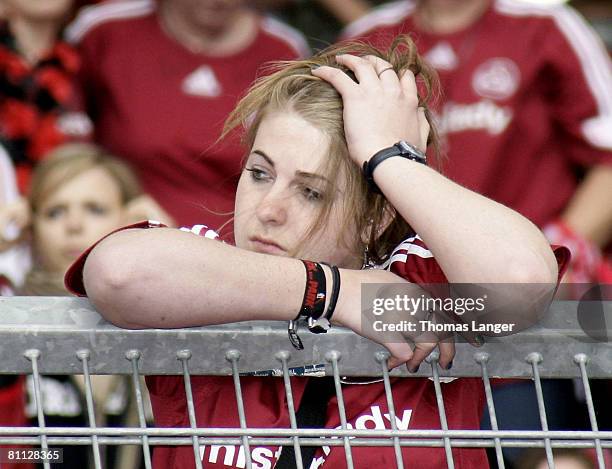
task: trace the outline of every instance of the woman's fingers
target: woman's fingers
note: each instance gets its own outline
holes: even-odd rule
[[[311,70],[311,74],[328,82],[345,98],[350,95],[350,93],[357,89],[358,84],[353,81],[345,72],[338,68],[329,66],[320,66],[322,67],[315,68]]]
[[[378,81],[378,78],[375,70],[372,64],[364,58],[348,54],[345,54],[336,56],[336,63],[343,65],[353,71],[360,85],[376,85]]]
[[[364,57],[373,67],[381,83],[386,89],[389,88],[394,89],[399,87],[399,78],[393,67],[390,63],[385,60],[381,58],[376,56],[369,55]]]
[[[449,369],[452,363],[453,359],[455,355],[455,349],[454,336],[451,336],[441,340],[438,345],[439,350],[440,354],[439,359],[439,365],[444,369]]]
[[[416,83],[416,79],[414,74],[410,69],[406,69],[402,71],[400,79],[400,83],[405,96],[413,99],[415,104],[415,109],[418,104],[418,91]]]
[[[430,125],[426,117],[425,108],[419,106],[417,113],[417,118],[419,130],[420,137],[420,141],[418,145],[417,145],[420,150],[425,151],[427,147],[427,145],[430,129]]]
[[[406,363],[409,372],[414,373],[418,370],[421,364],[426,357],[433,351],[436,346],[436,342],[417,342],[413,351],[413,355]]]
[[[388,368],[392,369],[405,363],[412,358],[413,352],[411,344],[406,342],[402,343],[397,343],[385,344],[386,348],[388,349],[391,354],[391,356],[387,362]]]

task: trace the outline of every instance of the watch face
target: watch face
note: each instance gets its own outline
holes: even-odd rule
[[[408,153],[412,153],[415,149],[413,146],[402,140],[400,141],[399,141],[397,145],[399,146],[402,151]]]
[[[402,140],[396,144],[402,152],[402,155],[407,156],[421,163],[426,164],[426,155],[416,147]]]

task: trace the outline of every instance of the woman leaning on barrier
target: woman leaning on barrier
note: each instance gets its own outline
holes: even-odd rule
[[[383,344],[390,352],[389,367],[405,364],[413,372],[434,347],[440,348],[440,366],[450,368],[454,354],[454,341],[447,336],[374,333],[362,320],[360,293],[362,284],[377,283],[404,285],[451,282],[547,284],[549,298],[568,252],[561,248],[554,253],[536,227],[516,212],[456,185],[426,165],[423,153],[430,134],[427,105],[433,82],[432,72],[420,59],[409,37],[399,37],[387,53],[362,44],[345,44],[328,49],[307,60],[279,64],[275,70],[257,81],[227,120],[226,134],[243,124],[248,154],[236,193],[233,246],[214,240],[216,233],[201,226],[186,231],[167,229],[152,221],[136,225],[142,229],[128,229],[110,235],[81,257],[67,275],[67,284],[75,293],[87,296],[106,319],[124,328],[175,328],[254,320],[306,320],[312,333],[327,329],[329,324],[343,326]],[[197,425],[209,427],[240,427],[231,377],[192,377]],[[426,379],[392,379],[397,428],[440,428],[433,383]],[[282,380],[248,377],[241,380],[248,427],[290,427]],[[390,428],[384,385],[380,382],[366,385],[346,384],[343,388],[347,419],[354,428]],[[157,426],[189,427],[182,376],[147,378]],[[478,428],[482,398],[479,380],[461,379],[443,386],[449,428]],[[307,395],[325,409],[324,427],[340,426],[336,397],[328,398],[311,378],[294,380],[293,391],[298,408]],[[206,445],[200,455],[206,467],[244,467],[244,448]],[[353,447],[354,467],[393,467],[395,458],[392,448]],[[193,448],[165,446],[154,450],[154,464],[158,467],[193,467]],[[444,448],[402,448],[409,467],[445,466]],[[313,466],[345,467],[344,450],[338,446],[318,448]],[[486,467],[485,451],[455,449],[457,467]],[[250,448],[254,467],[272,467],[281,452],[277,447]],[[513,306],[531,307],[529,298],[518,298]],[[292,339],[299,347],[299,338],[289,325]],[[423,295],[423,290],[412,287],[413,296]]]

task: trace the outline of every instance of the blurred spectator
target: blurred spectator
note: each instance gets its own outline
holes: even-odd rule
[[[575,11],[563,4],[544,5],[526,1],[504,0],[421,0],[395,2],[381,7],[347,27],[343,37],[365,37],[377,42],[388,42],[399,32],[412,32],[425,58],[439,71],[444,95],[438,113],[440,128],[445,135],[449,157],[446,172],[451,178],[464,185],[521,212],[544,229],[552,242],[568,245],[573,252],[572,269],[566,277],[570,282],[611,281],[611,272],[599,252],[612,238],[612,121],[612,70],[609,59],[598,37]]]
[[[87,98],[87,107],[95,123],[97,141],[133,164],[144,186],[179,225],[202,223],[218,227],[230,218],[242,151],[236,140],[217,143],[224,120],[239,98],[255,78],[263,63],[273,60],[290,59],[310,53],[301,34],[276,20],[261,16],[242,0],[139,0],[104,4],[85,8],[68,30],[69,39],[78,45],[83,57],[82,81]]]
[[[320,0],[314,1],[292,0],[257,0],[257,6],[269,8],[276,15],[302,32],[306,37],[311,47],[316,50],[322,49],[335,42],[342,28],[366,14],[371,10],[370,2],[366,0]]]
[[[66,293],[63,277],[68,267],[86,248],[111,231],[125,224],[126,208],[141,195],[140,186],[135,176],[123,162],[115,159],[93,144],[73,143],[57,147],[35,170],[29,199],[32,215],[32,242],[34,265],[26,278],[25,284],[20,293],[26,295],[54,295]]]
[[[15,173],[10,158],[0,144],[0,296],[13,296],[15,284],[22,280],[24,274],[29,265],[28,251],[23,251],[22,246],[18,243],[19,233],[16,222],[28,217],[27,205],[20,201],[15,178]],[[24,378],[16,375],[0,375],[0,426],[26,426],[28,422],[24,411],[25,407]],[[12,464],[2,463],[2,469],[31,469],[33,465]],[[3,449],[8,447],[0,445]]]
[[[0,144],[0,290],[0,296],[7,296],[13,292],[14,288],[22,285],[25,274],[30,267],[29,247],[24,239],[26,231],[24,229],[29,223],[29,207],[26,199],[19,195],[14,167],[10,158],[4,147]]]
[[[0,139],[9,153],[16,167],[20,193],[27,192],[30,174],[33,166],[44,154],[57,145],[74,138],[86,138],[91,132],[91,123],[85,114],[77,111],[81,108],[74,86],[75,75],[79,65],[79,60],[74,50],[67,44],[58,40],[61,29],[71,12],[72,0],[49,0],[42,2],[30,0],[3,0],[3,18],[0,22]]]
[[[609,53],[612,55],[612,3],[608,0],[572,0],[572,5],[586,17],[586,18],[603,40],[607,47]]]
[[[557,449],[553,450],[554,463],[556,469],[593,469],[597,468],[595,451],[591,449],[587,450],[575,449]],[[517,463],[516,469],[548,469],[548,465],[545,452],[543,449],[532,448],[525,451],[525,452]],[[608,467],[611,462],[612,464],[610,449],[603,449],[604,461],[604,467]]]
[[[31,296],[60,296],[67,295],[64,285],[63,276],[69,265],[90,245],[111,231],[132,221],[130,205],[142,197],[140,186],[134,174],[126,164],[114,158],[93,144],[71,143],[59,146],[40,163],[34,171],[30,195],[33,267],[27,275],[24,286],[19,290],[19,294]],[[83,394],[72,376],[42,376],[41,382],[43,405],[47,426],[87,426],[84,414]],[[78,446],[64,446],[64,462],[75,468],[87,467],[90,448]],[[103,402],[113,377],[94,377],[96,402]],[[30,417],[36,417],[31,377],[27,379],[29,401],[27,412]]]

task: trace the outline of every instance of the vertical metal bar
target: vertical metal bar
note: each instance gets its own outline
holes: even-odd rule
[[[583,353],[579,353],[574,356],[574,361],[579,367],[584,388],[587,406],[591,427],[594,432],[598,432],[598,426],[590,386],[586,369],[586,365],[588,362],[588,357]],[[605,469],[605,465],[601,441],[598,437],[594,439],[598,464],[600,469]]]
[[[41,390],[40,377],[38,366],[38,359],[40,358],[41,354],[40,350],[36,349],[28,349],[23,355],[32,362],[32,371],[34,386],[35,405],[37,413],[38,424],[41,429],[41,448],[44,450],[48,450],[47,437],[45,431],[45,421],[43,403]],[[43,465],[44,469],[50,469],[50,463],[47,461],[43,461]]]
[[[347,422],[346,413],[341,386],[338,365],[341,355],[338,351],[334,350],[327,352],[325,356],[326,360],[332,364],[334,382],[338,405],[341,427],[344,431],[348,429]],[[353,469],[354,467],[351,447],[349,437],[345,436],[344,439],[344,443],[345,455],[348,469]]]
[[[287,363],[290,357],[289,351],[280,351],[275,356],[282,364],[283,377],[288,409],[291,429],[297,429],[297,422],[291,385],[290,381],[288,365]],[[303,463],[301,453],[301,448],[299,442],[299,437],[295,436],[293,438],[293,444],[295,455],[296,469],[303,469]]]
[[[196,417],[195,412],[193,396],[189,371],[188,368],[188,361],[192,356],[191,350],[182,350],[177,352],[177,359],[181,361],[187,404],[190,426],[193,430],[197,429]],[[200,448],[197,435],[192,435],[192,443],[194,454],[195,465],[197,469],[202,469],[202,462],[200,456]]]
[[[97,428],[96,423],[94,407],[90,372],[89,369],[88,364],[90,357],[90,350],[79,350],[76,355],[81,362],[82,362],[85,385],[86,403],[89,423],[90,428],[95,430]],[[92,434],[92,449],[95,469],[101,469],[102,467],[100,451],[97,434]]]
[[[133,383],[137,406],[140,428],[145,429],[147,428],[144,405],[142,395],[139,376],[138,363],[141,357],[140,351],[136,350],[130,350],[124,355],[132,363],[132,375]],[[148,435],[144,434],[142,436],[142,444],[144,461],[146,469],[152,469],[151,456],[148,441]]]
[[[375,357],[376,361],[381,364],[381,370],[382,368],[384,386],[391,425],[393,431],[397,431],[397,425],[396,416],[390,381],[389,372],[387,366],[387,361],[389,357],[389,353],[381,351],[375,353]],[[404,467],[399,437],[393,437],[393,441],[397,467],[399,469],[403,469]]]
[[[448,424],[447,422],[444,404],[441,388],[440,380],[437,366],[439,355],[435,350],[426,360],[430,363],[432,369],[432,373],[437,404],[441,426],[443,433],[448,432]],[[448,469],[454,469],[454,462],[450,440],[448,436],[443,437]]]
[[[237,403],[238,413],[241,429],[248,429],[246,420],[240,380],[237,363],[241,355],[238,350],[229,350],[226,354],[226,359],[231,362],[233,379]],[[241,437],[243,449],[245,452],[246,469],[251,469],[252,465],[250,445],[247,435]]]
[[[532,352],[526,357],[526,361],[532,365],[537,401],[542,429],[544,432],[548,432],[547,419],[542,387],[539,372],[538,364],[543,361],[542,355],[536,352]],[[544,438],[545,450],[548,464],[550,469],[554,469],[555,468],[551,444],[550,438]]]
[[[474,356],[476,362],[480,364],[482,371],[482,376],[488,409],[490,418],[491,427],[494,432],[499,430],[496,416],[496,412],[492,394],[492,390],[488,373],[487,365],[489,358],[489,354],[485,352],[477,352]],[[505,469],[505,465],[502,451],[500,438],[496,437],[494,439],[496,458],[499,469]]]

